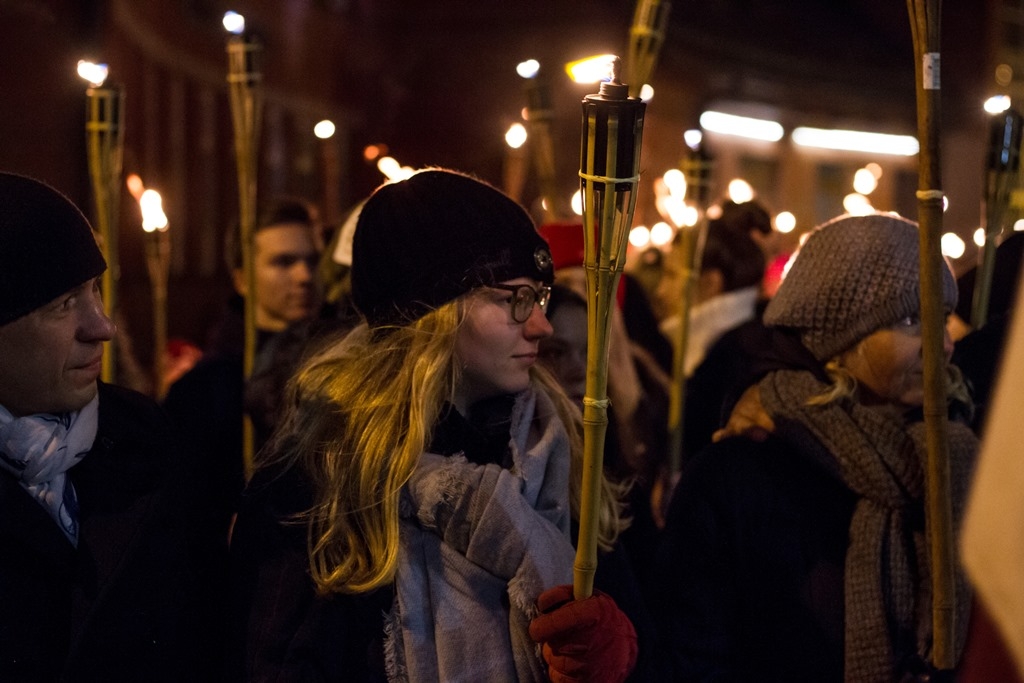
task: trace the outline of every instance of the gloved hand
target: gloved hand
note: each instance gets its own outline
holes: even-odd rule
[[[548,665],[548,675],[552,683],[620,683],[633,671],[637,656],[637,636],[632,623],[607,594],[596,590],[590,598],[579,601],[573,600],[573,586],[563,585],[548,590],[541,594],[537,601],[540,614],[532,620],[529,629],[531,638],[542,645],[543,656]]]

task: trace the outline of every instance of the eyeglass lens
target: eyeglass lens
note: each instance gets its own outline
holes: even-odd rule
[[[523,285],[517,289],[513,297],[512,306],[513,319],[518,322],[525,322],[531,315],[535,304],[539,304],[544,311],[549,297],[549,290],[545,287],[539,291],[527,285]]]

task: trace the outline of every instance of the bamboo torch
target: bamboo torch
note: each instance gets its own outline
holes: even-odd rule
[[[256,350],[255,291],[252,238],[256,217],[257,195],[258,138],[260,130],[262,103],[260,59],[263,47],[253,37],[243,35],[244,22],[227,41],[228,67],[228,81],[233,122],[239,193],[239,238],[246,291],[244,299],[245,338],[243,361],[243,377],[248,380],[254,366]],[[250,418],[243,414],[243,464],[247,479],[252,472],[254,444],[253,428]],[[228,26],[227,15],[224,26]]]
[[[537,64],[535,69],[528,68],[526,62],[520,65],[518,72],[526,79],[527,113],[527,125],[529,133],[529,146],[537,174],[545,223],[557,220],[555,205],[556,192],[554,147],[552,137],[552,123],[554,115],[549,82]]]
[[[162,200],[158,192],[146,189],[139,198],[144,234],[146,260],[151,289],[153,316],[153,358],[154,392],[157,400],[162,400],[166,392],[165,379],[165,357],[167,345],[167,300],[170,248],[167,218],[162,208]]]
[[[918,199],[919,203],[922,343],[924,391],[924,412],[928,458],[926,470],[927,484],[926,516],[931,536],[930,551],[933,605],[933,665],[939,669],[952,669],[955,665],[955,593],[953,528],[950,495],[950,478],[947,419],[946,361],[944,351],[944,312],[942,300],[942,269],[944,265],[940,245],[942,226],[943,197],[940,175],[940,75],[939,71],[940,3],[936,0],[908,0],[916,63],[917,120],[920,145]]]
[[[635,207],[645,103],[628,95],[628,86],[619,82],[619,61],[615,59],[611,82],[602,83],[598,94],[585,96],[583,103],[580,176],[583,201],[584,260],[587,284],[588,316],[588,355],[583,415],[584,431],[584,461],[579,540],[574,567],[574,595],[578,600],[592,595],[597,561],[597,531],[603,473],[604,440],[608,421],[607,375],[610,316],[620,275],[623,271],[629,230]]]
[[[630,30],[629,50],[626,64],[630,96],[639,97],[641,88],[647,83],[653,73],[660,50],[665,38],[665,33],[671,3],[666,0],[639,0],[635,11],[633,23]]]
[[[124,134],[122,120],[124,109],[124,90],[116,85],[104,85],[108,66],[79,61],[78,73],[91,83],[86,92],[86,131],[89,169],[94,199],[96,224],[100,235],[101,249],[108,266],[102,277],[104,311],[108,318],[115,319],[118,301],[119,260],[118,225]],[[103,355],[101,375],[104,382],[114,382],[116,377],[116,343],[112,341]]]
[[[988,155],[986,161],[984,188],[985,237],[975,277],[970,324],[976,329],[982,327],[987,320],[997,243],[1005,223],[1006,211],[1010,202],[1010,196],[1018,181],[1022,127],[1022,116],[1016,112],[1009,110],[994,118],[991,124]]]
[[[682,170],[686,179],[686,197],[696,209],[693,219],[687,219],[686,214],[670,217],[679,230],[679,260],[682,270],[682,282],[679,331],[674,343],[673,368],[669,410],[669,469],[673,485],[675,477],[682,469],[683,455],[686,375],[685,360],[689,336],[690,312],[701,267],[701,257],[707,230],[706,211],[708,205],[712,165],[712,161],[698,141],[682,161]]]

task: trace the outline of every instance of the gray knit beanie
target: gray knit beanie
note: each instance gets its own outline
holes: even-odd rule
[[[53,188],[37,180],[19,175],[0,172],[0,326],[20,318],[70,290],[98,276],[107,268],[88,222],[79,209],[65,196]]]
[[[879,213],[863,216],[842,216],[817,227],[799,250],[778,290],[765,311],[764,321],[767,325],[793,328],[799,331],[803,343],[819,361],[827,361],[878,329],[891,325],[905,317],[918,315],[920,310],[919,237],[916,223],[890,214]],[[947,310],[954,309],[957,298],[957,286],[948,266],[943,268],[943,302]]]

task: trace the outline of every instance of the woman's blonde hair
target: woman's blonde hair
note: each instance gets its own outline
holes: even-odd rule
[[[825,391],[808,399],[805,403],[810,406],[822,406],[844,399],[857,400],[859,391],[858,381],[843,364],[841,355],[828,361],[825,365],[824,370],[832,382]],[[947,397],[950,402],[956,401],[962,405],[969,413],[973,411],[973,402],[960,370],[955,365],[947,364]]]
[[[260,457],[259,467],[298,466],[312,483],[314,504],[297,518],[308,527],[308,550],[311,575],[320,593],[357,593],[369,591],[392,581],[397,566],[399,526],[399,493],[416,468],[419,456],[429,445],[433,428],[446,401],[451,401],[459,381],[459,366],[454,360],[454,341],[467,309],[465,296],[441,306],[407,326],[369,329],[364,323],[305,364],[289,384],[287,414],[273,441]],[[541,372],[533,372],[535,384],[552,398],[559,418],[570,434],[572,473],[569,497],[574,516],[578,514],[582,467],[582,423],[579,413],[551,377]],[[606,481],[599,523],[601,545],[611,547],[622,525],[619,519],[621,509],[617,489]]]

